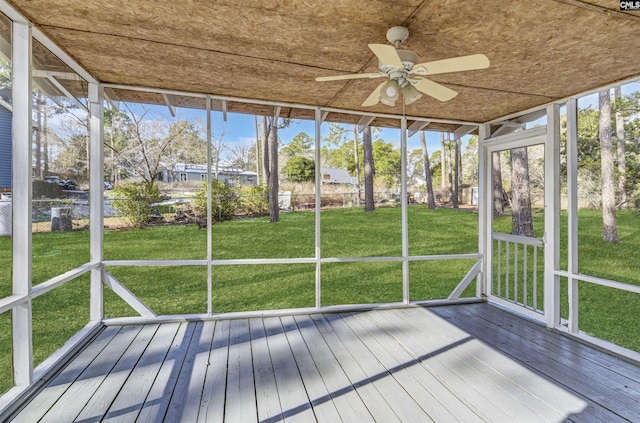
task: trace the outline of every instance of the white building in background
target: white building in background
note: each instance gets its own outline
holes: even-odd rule
[[[161,182],[198,182],[207,180],[208,174],[206,164],[189,164],[177,163],[173,169],[165,168],[158,173],[157,180]],[[247,171],[241,168],[228,166],[219,166],[217,176],[214,168],[211,169],[211,178],[228,183],[232,185],[257,185],[258,177],[257,172]]]

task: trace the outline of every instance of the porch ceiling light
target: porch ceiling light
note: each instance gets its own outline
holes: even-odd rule
[[[380,92],[380,102],[386,105],[391,106],[395,106],[395,102],[399,97],[400,91],[400,87],[397,81],[391,80],[385,83]]]
[[[411,83],[408,83],[403,89],[403,97],[405,105],[409,105],[413,103],[422,97],[422,93],[415,88]]]

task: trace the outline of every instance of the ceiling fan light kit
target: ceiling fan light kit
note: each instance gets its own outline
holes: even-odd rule
[[[393,107],[402,90],[404,105],[412,104],[426,94],[440,101],[447,101],[457,96],[456,92],[440,84],[425,78],[429,75],[473,70],[484,69],[490,67],[490,60],[483,54],[476,54],[416,64],[418,56],[415,52],[408,50],[398,50],[399,45],[408,38],[409,31],[406,27],[399,26],[390,28],[387,32],[386,39],[394,46],[383,44],[369,44],[368,46],[378,59],[379,73],[356,74],[319,77],[315,81],[331,81],[366,78],[388,78],[387,82],[380,83],[361,105],[365,107],[372,106],[379,102]]]

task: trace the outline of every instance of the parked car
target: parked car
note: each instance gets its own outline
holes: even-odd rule
[[[60,185],[61,185],[64,190],[76,190],[78,189],[78,185],[75,181],[71,180],[62,180]]]
[[[107,181],[104,181],[104,189],[107,190],[112,190],[113,188],[113,184]]]

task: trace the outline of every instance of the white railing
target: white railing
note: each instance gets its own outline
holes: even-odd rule
[[[538,257],[543,253],[538,251],[544,244],[542,239],[499,233],[492,233],[492,238],[494,243],[492,295],[534,311],[543,313],[542,301],[538,300],[542,298],[543,276],[542,263],[538,263]]]

